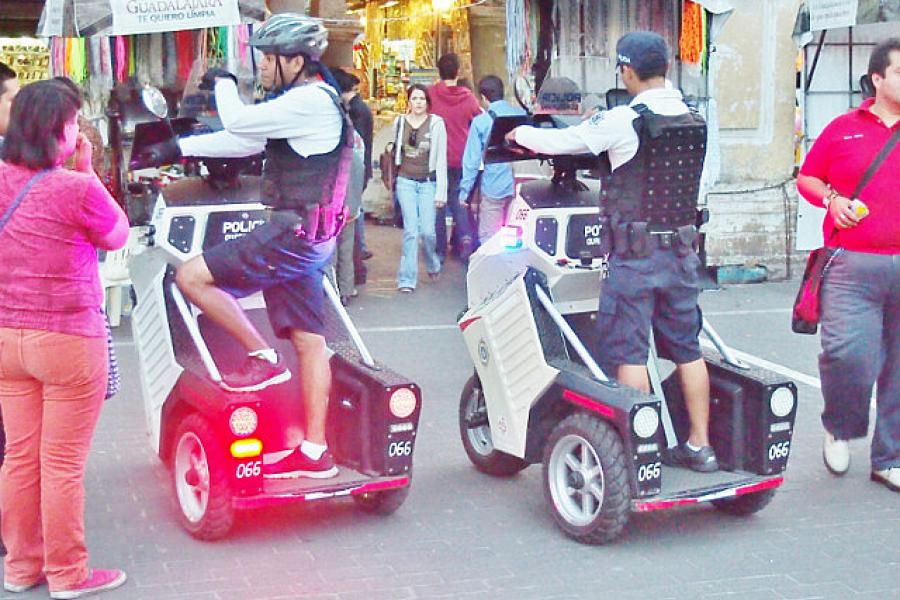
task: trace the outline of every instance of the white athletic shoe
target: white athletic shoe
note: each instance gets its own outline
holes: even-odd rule
[[[849,446],[847,440],[838,440],[830,433],[826,431],[823,449],[823,459],[826,467],[833,475],[840,476],[844,475],[849,469],[850,461]]]
[[[889,489],[895,492],[900,492],[900,467],[895,467],[883,470],[876,470],[872,471],[870,479],[884,485]]]

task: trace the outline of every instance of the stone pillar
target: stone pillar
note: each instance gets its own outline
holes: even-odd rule
[[[307,0],[268,0],[267,4],[270,10],[274,14],[288,12],[294,12],[302,14],[307,12],[308,3]]]
[[[505,7],[501,3],[476,6],[469,9],[470,42],[473,70],[473,87],[477,90],[477,82],[486,75],[494,75],[499,77],[507,84],[509,79],[506,66],[506,24]],[[507,96],[511,98],[511,91],[507,85]]]
[[[310,14],[323,19],[329,31],[329,46],[323,57],[322,61],[329,66],[337,66],[348,69],[352,68],[352,61],[353,43],[359,34],[363,32],[363,27],[353,16],[348,14],[345,0],[310,0]]]

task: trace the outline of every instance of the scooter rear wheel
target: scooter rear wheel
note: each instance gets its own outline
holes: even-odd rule
[[[410,488],[408,486],[402,488],[376,492],[369,492],[352,496],[359,508],[365,512],[373,514],[384,515],[389,515],[396,511],[405,501],[409,493]]]
[[[189,414],[179,425],[176,433],[171,472],[175,496],[178,503],[181,524],[194,538],[212,540],[224,537],[231,529],[234,519],[234,510],[232,506],[232,495],[224,462],[224,450],[215,441],[212,429],[207,420],[197,414]]]
[[[484,394],[477,376],[473,375],[467,382],[461,394],[459,412],[459,429],[462,443],[467,455],[476,468],[485,473],[496,476],[511,476],[526,468],[530,464],[522,459],[497,450],[493,447]]]
[[[620,436],[606,421],[577,411],[559,423],[552,432],[544,448],[543,477],[545,496],[557,524],[568,536],[587,544],[603,544],[616,538],[626,525],[629,516],[631,495],[626,470],[623,446]]]

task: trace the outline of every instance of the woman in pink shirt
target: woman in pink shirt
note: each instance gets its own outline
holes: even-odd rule
[[[1,532],[9,554],[5,558],[4,589],[20,593],[48,581],[51,598],[75,598],[123,584],[126,576],[121,570],[89,569],[84,537],[84,468],[105,392],[108,366],[105,330],[96,249],[121,249],[128,237],[128,219],[91,169],[92,146],[79,132],[77,117],[82,102],[75,90],[60,81],[42,81],[23,87],[14,101],[0,164],[0,215],[6,214],[29,181],[32,185],[0,231],[0,397],[6,441],[6,457],[0,473]],[[74,152],[75,171],[60,168]]]

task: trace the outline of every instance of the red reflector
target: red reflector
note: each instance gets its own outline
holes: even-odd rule
[[[459,323],[460,330],[463,331],[471,325],[476,321],[480,319],[482,317],[473,317],[475,318],[468,319],[463,321]]]
[[[743,495],[780,487],[783,482],[783,477],[778,477],[776,478],[749,485],[744,487],[738,488],[735,490],[736,495]]]
[[[660,501],[640,502],[635,503],[634,509],[638,512],[648,512],[670,508],[678,506],[696,503],[699,501],[695,498],[689,498],[687,499],[665,500]]]
[[[354,495],[396,488],[400,488],[408,486],[410,481],[408,477],[403,477],[398,479],[385,480],[367,483],[355,489],[350,492]]]
[[[614,418],[615,414],[615,409],[600,403],[593,399],[570,390],[563,390],[563,398],[590,411],[596,412],[608,418]]]

